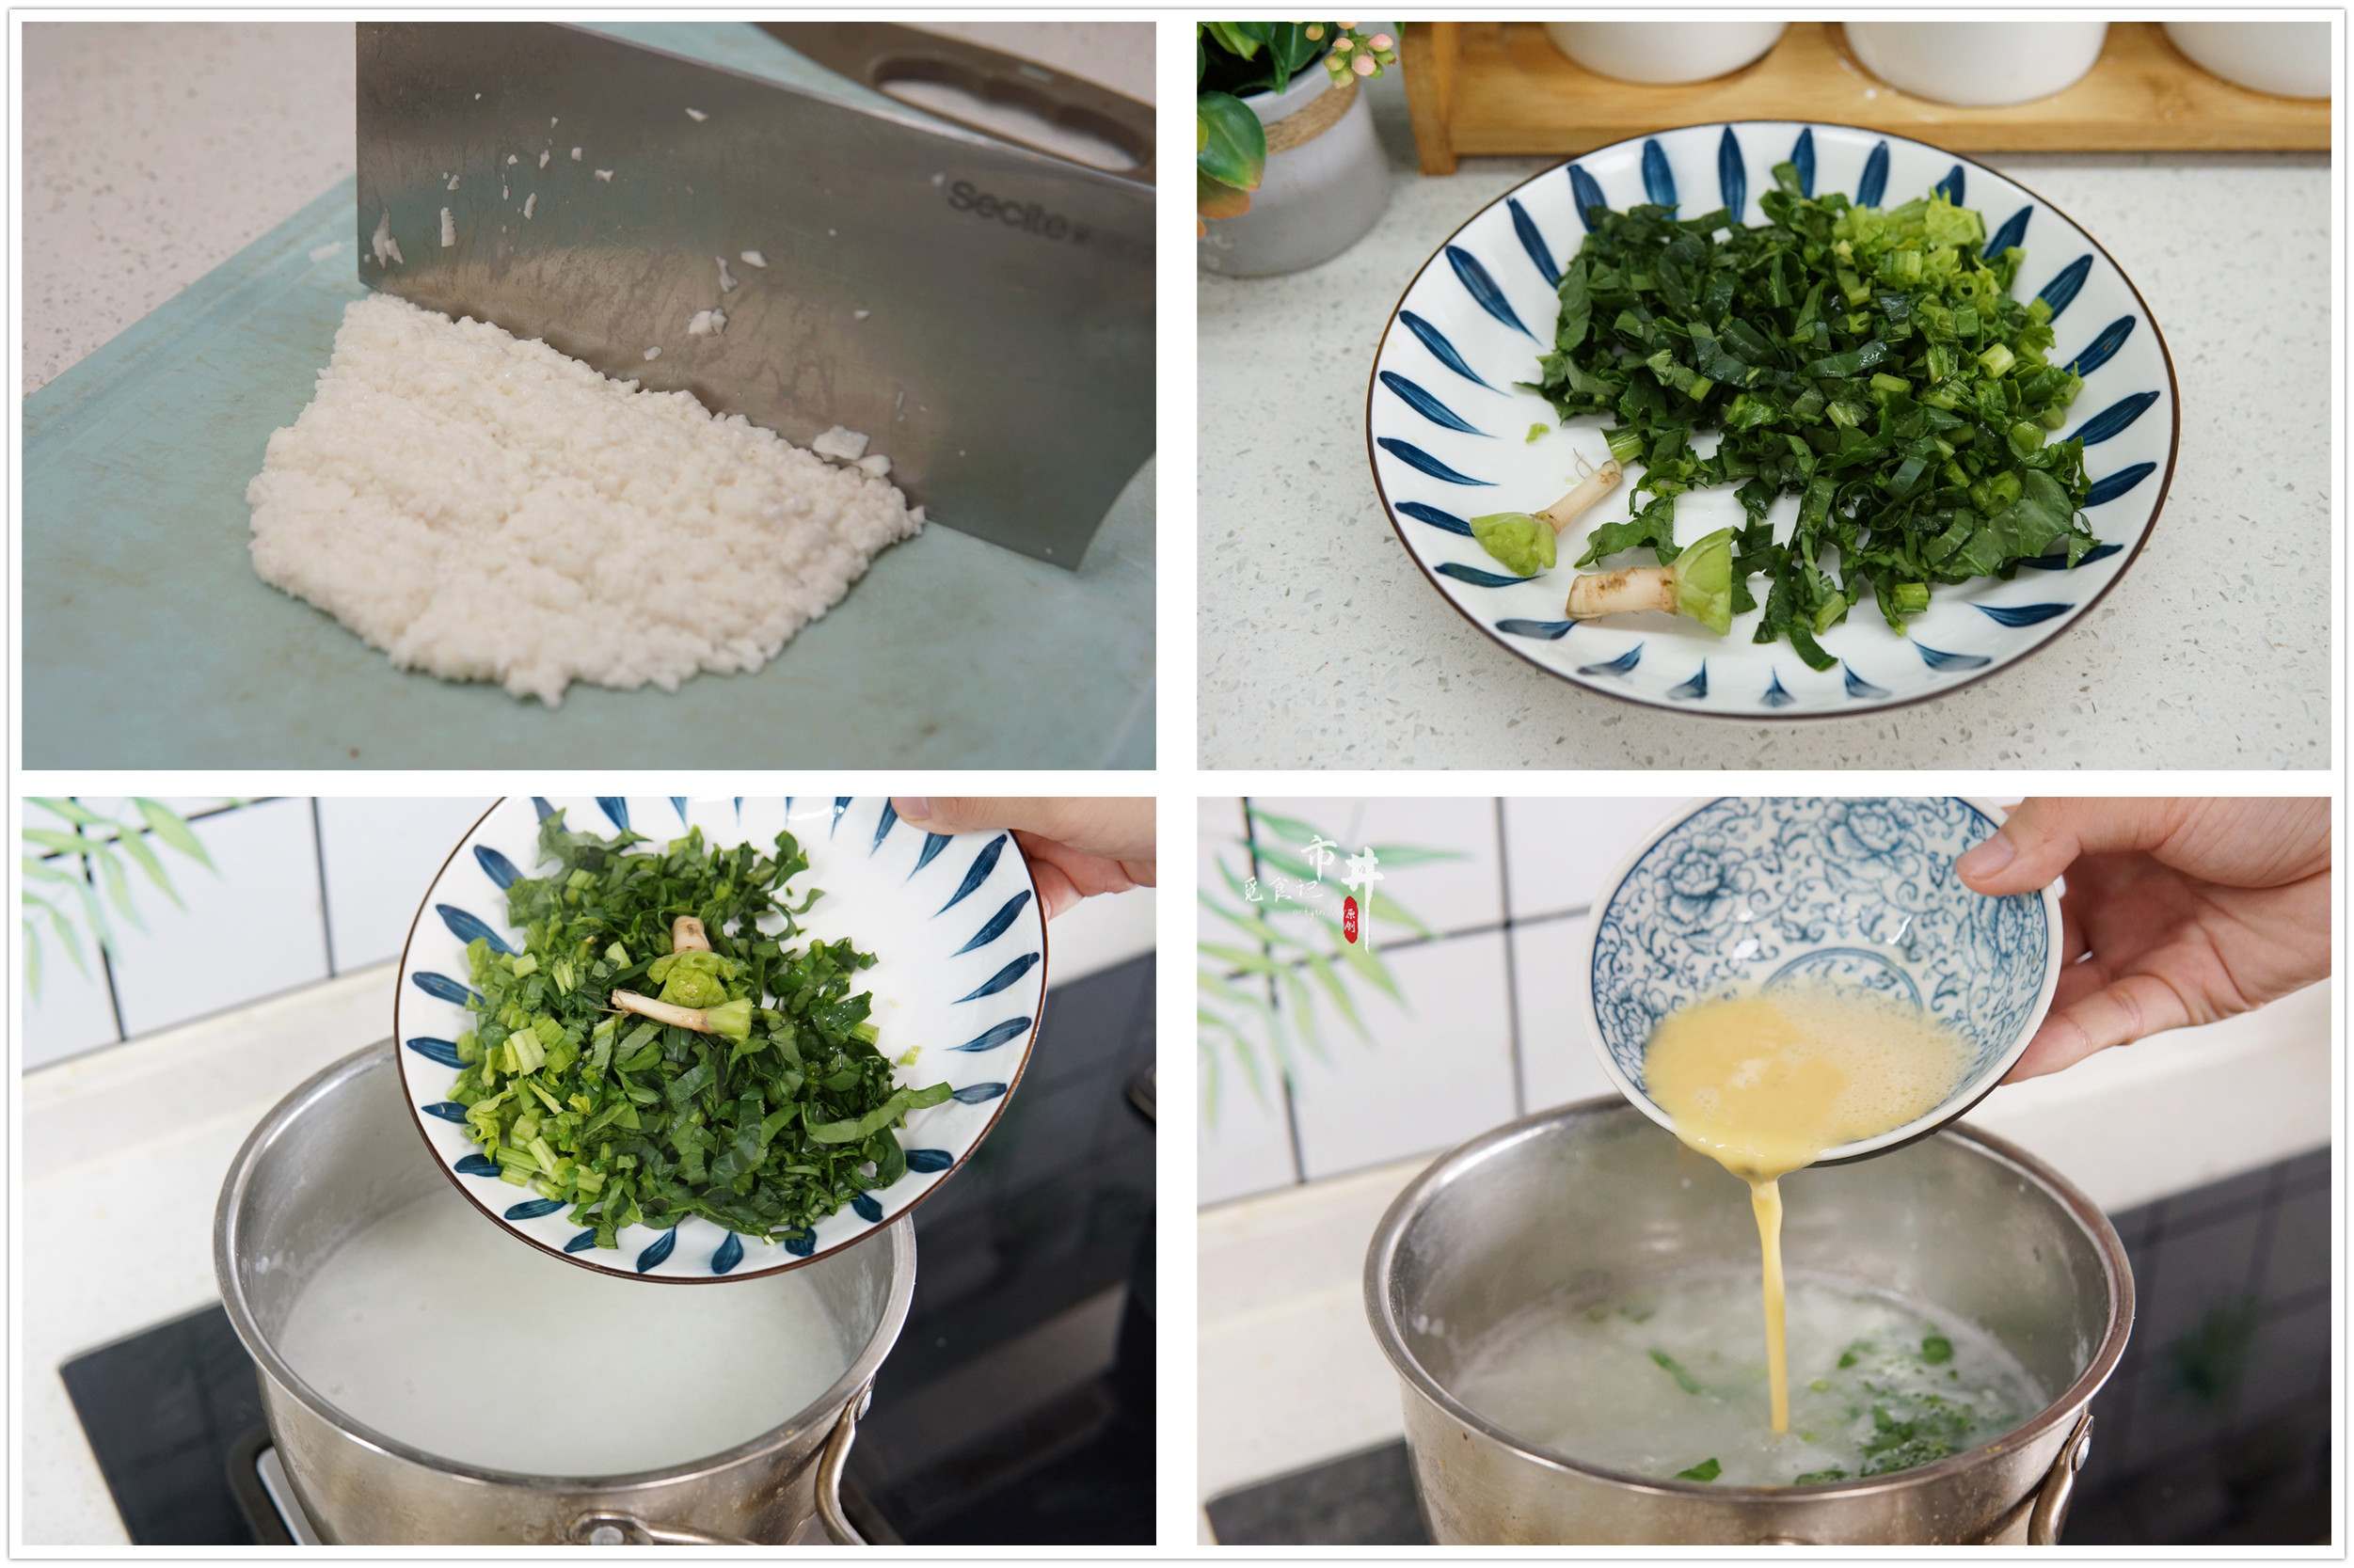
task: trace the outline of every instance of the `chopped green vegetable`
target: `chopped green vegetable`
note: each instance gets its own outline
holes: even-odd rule
[[[1557,548],[1554,529],[1527,513],[1501,513],[1469,519],[1475,541],[1491,556],[1520,577],[1530,577],[1557,563]]]
[[[1896,1420],[1882,1404],[1872,1405],[1874,1433],[1861,1448],[1868,1460],[1862,1473],[1867,1476],[1891,1473],[1926,1464],[1957,1451],[1965,1438],[1969,1425],[1968,1416],[1945,1403],[1941,1396],[1931,1395],[1922,1400],[1923,1412],[1911,1420]]]
[[[2054,341],[2048,305],[2012,297],[2022,252],[1983,257],[1983,221],[1936,192],[1889,210],[1853,208],[1842,195],[1804,196],[1793,166],[1780,165],[1759,202],[1767,222],[1735,229],[1723,210],[1686,220],[1657,205],[1602,214],[1560,281],[1554,352],[1542,356],[1540,389],[1563,419],[1601,414],[1614,457],[1646,465],[1630,519],[1595,529],[1577,565],[1647,545],[1662,565],[1675,560],[1675,498],[1694,488],[1735,483],[1747,518],[1732,545],[1730,613],[1758,608],[1750,578],[1768,579],[1757,641],[1786,640],[1815,669],[1837,663],[1815,641],[1870,592],[1892,627],[1926,609],[1930,585],[2012,574],[2022,561],[2047,557],[2073,565],[2099,541],[2077,516],[2090,490],[2080,441],[2051,442],[2082,382],[2046,358]],[[1785,543],[1765,519],[1773,500],[1799,497],[1797,523]],[[1700,457],[1691,438],[1709,428],[1723,432],[1715,452]]]
[[[694,1213],[745,1236],[775,1241],[800,1234],[864,1192],[888,1186],[908,1169],[894,1127],[908,1111],[943,1102],[949,1086],[901,1087],[875,1042],[870,993],[851,994],[853,975],[875,961],[847,940],[789,946],[817,892],[788,906],[786,884],[808,865],[792,834],[780,832],[771,856],[751,846],[708,848],[698,829],[653,852],[634,832],[605,838],[566,829],[561,811],[541,821],[540,862],[555,869],[508,888],[508,919],[526,932],[523,955],[503,955],[479,937],[468,947],[476,1023],[457,1042],[462,1066],[450,1098],[467,1108],[466,1127],[511,1182],[574,1205],[569,1217],[610,1249],[629,1224],[667,1227]],[[625,996],[636,1017],[612,1011]]]
[[[1719,1461],[1711,1457],[1692,1467],[1677,1473],[1675,1479],[1704,1482],[1713,1482],[1722,1472]]]
[[[895,1122],[908,1110],[938,1105],[948,1098],[950,1091],[945,1082],[920,1091],[901,1088],[881,1106],[855,1120],[824,1122],[805,1121],[804,1126],[810,1137],[823,1144],[860,1143]]]
[[[1951,1360],[1953,1355],[1953,1346],[1948,1338],[1938,1335],[1931,1335],[1923,1339],[1921,1345],[1921,1359],[1931,1365],[1942,1365]]]
[[[1829,1468],[1799,1474],[1794,1479],[1791,1484],[1800,1485],[1819,1484],[1847,1479],[1847,1471],[1837,1468]]]
[[[1526,443],[1532,444],[1547,434],[1552,428],[1541,422],[1535,422],[1530,425],[1525,440]]]
[[[1703,1392],[1701,1385],[1671,1356],[1664,1352],[1657,1349],[1647,1352],[1651,1359],[1663,1370],[1668,1371],[1681,1389],[1688,1394],[1697,1395]]]

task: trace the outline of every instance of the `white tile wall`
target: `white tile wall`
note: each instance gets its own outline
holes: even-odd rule
[[[76,930],[81,933],[80,950],[86,969],[75,965],[71,950],[43,913],[40,919],[43,980],[39,996],[24,995],[22,1066],[27,1069],[121,1039],[105,961],[71,890],[42,890],[64,894]],[[128,798],[83,798],[80,803],[98,814],[135,826],[143,820]],[[133,900],[143,912],[170,904],[135,866],[126,865]],[[199,866],[167,850],[161,852],[176,889],[204,874]],[[185,816],[216,809],[225,803],[218,798],[164,798],[161,803]],[[70,825],[44,809],[27,804],[25,825],[65,832]],[[110,900],[106,906],[109,919],[129,934],[132,928]]]
[[[1302,1060],[1295,1098],[1304,1174],[1311,1180],[1452,1146],[1514,1116],[1513,1063],[1502,931],[1395,949],[1382,956],[1403,996],[1403,1005],[1360,988],[1357,999],[1373,1042],[1360,1039],[1322,998],[1326,1056]]]
[[[1199,1201],[1205,1204],[1289,1184],[1296,1179],[1292,1140],[1283,1102],[1285,1086],[1272,1071],[1264,1071],[1262,1088],[1256,1093],[1236,1060],[1231,1041],[1219,1035],[1208,1048],[1216,1059],[1202,1062],[1198,1118]],[[1233,902],[1217,866],[1219,855],[1237,876],[1248,876],[1249,860],[1242,848],[1245,822],[1241,800],[1229,797],[1207,797],[1197,801],[1197,886],[1223,903]],[[1196,911],[1200,941],[1229,946],[1249,945],[1248,935],[1202,908]]]
[[[1514,799],[1503,801],[1511,916],[1518,920],[1587,905],[1620,861],[1681,802],[1676,798]]]
[[[1224,851],[1228,866],[1244,875],[1249,861],[1239,848],[1244,840],[1244,815],[1241,801],[1235,798],[1205,797],[1197,800],[1197,886],[1203,890],[1223,890],[1224,884],[1215,866],[1218,857]],[[1202,919],[1212,920],[1204,911]]]
[[[316,840],[308,800],[282,798],[198,819],[191,825],[215,869],[172,863],[172,878],[184,908],[158,896],[142,896],[147,930],[119,929],[119,953],[112,967],[124,1029],[133,1037],[326,978],[329,974],[321,907]]]
[[[165,798],[163,803],[186,816],[217,868],[212,872],[167,848],[157,851],[186,908],[178,908],[135,870],[131,884],[147,930],[116,918],[121,951],[103,968],[91,949],[91,975],[78,974],[53,936],[47,942],[41,996],[25,1002],[22,1066],[26,1070],[90,1050],[395,958],[424,890],[453,847],[490,802],[487,798],[325,799],[278,799],[234,805],[216,798]],[[83,804],[135,826],[139,815],[128,799],[89,797]]]
[[[316,804],[333,967],[338,974],[397,958],[426,891],[453,847],[494,802],[493,798],[320,799]]]
[[[1601,1068],[1590,1033],[1578,1018],[1579,993],[1573,959],[1585,925],[1583,916],[1515,926],[1511,931],[1519,1001],[1519,1046],[1527,1111],[1532,1112],[1586,1098],[1616,1092]]]
[[[103,965],[95,945],[85,933],[81,946],[87,974],[76,968],[63,942],[44,916],[40,916],[42,981],[39,998],[26,995],[24,1016],[24,1068],[30,1069],[94,1047],[116,1042],[120,1037]]]
[[[1198,1124],[1198,1199],[1205,1205],[1288,1185],[1297,1180],[1291,1135],[1283,1105],[1285,1089],[1279,1077],[1266,1073],[1262,1092],[1254,1090],[1246,1075],[1236,1068],[1230,1049],[1220,1044],[1217,1061],[1218,1079],[1213,1102],[1208,1073],[1203,1074],[1203,1103]]]
[[[1253,806],[1315,827],[1353,854],[1369,843],[1457,849],[1462,859],[1384,867],[1383,890],[1442,935],[1419,942],[1387,927],[1376,935],[1408,1001],[1403,1007],[1356,986],[1374,1040],[1369,1046],[1319,997],[1328,1059],[1302,1058],[1290,1087],[1297,1150],[1280,1097],[1261,1105],[1229,1066],[1216,1125],[1201,1128],[1200,1201],[1212,1203],[1346,1171],[1441,1149],[1523,1112],[1610,1091],[1576,1015],[1571,962],[1585,906],[1625,854],[1679,804],[1675,797],[1580,800],[1254,798]],[[1228,797],[1201,802],[1202,888],[1218,887],[1211,852],[1222,845],[1239,866],[1240,802]],[[1204,914],[1204,940],[1233,943],[1241,935]]]

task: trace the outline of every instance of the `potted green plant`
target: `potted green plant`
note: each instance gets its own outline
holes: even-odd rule
[[[1198,257],[1201,270],[1244,277],[1298,271],[1336,256],[1360,238],[1386,207],[1389,170],[1358,82],[1379,76],[1397,57],[1392,37],[1344,23],[1198,22],[1197,163]]]

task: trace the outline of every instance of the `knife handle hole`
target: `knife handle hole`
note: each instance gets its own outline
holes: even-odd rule
[[[991,135],[1093,167],[1119,172],[1139,167],[1149,155],[1149,149],[1131,149],[1129,130],[1076,105],[1061,103],[1030,83],[990,77],[977,90],[965,83],[910,73],[892,76],[876,84],[885,94],[913,106]]]

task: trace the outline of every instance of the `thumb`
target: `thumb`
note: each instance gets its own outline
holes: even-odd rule
[[[1090,854],[1122,862],[1152,863],[1155,857],[1154,801],[1153,798],[979,798],[893,797],[893,805],[901,818],[929,832],[944,833],[996,828],[1019,830]]]
[[[1955,869],[1964,883],[1982,895],[1997,896],[2042,889],[2058,878],[2082,854],[2153,850],[2165,843],[2178,826],[2179,801],[2144,798],[2093,799],[2073,798],[2031,798],[2012,810],[1997,832],[1960,856]]]

